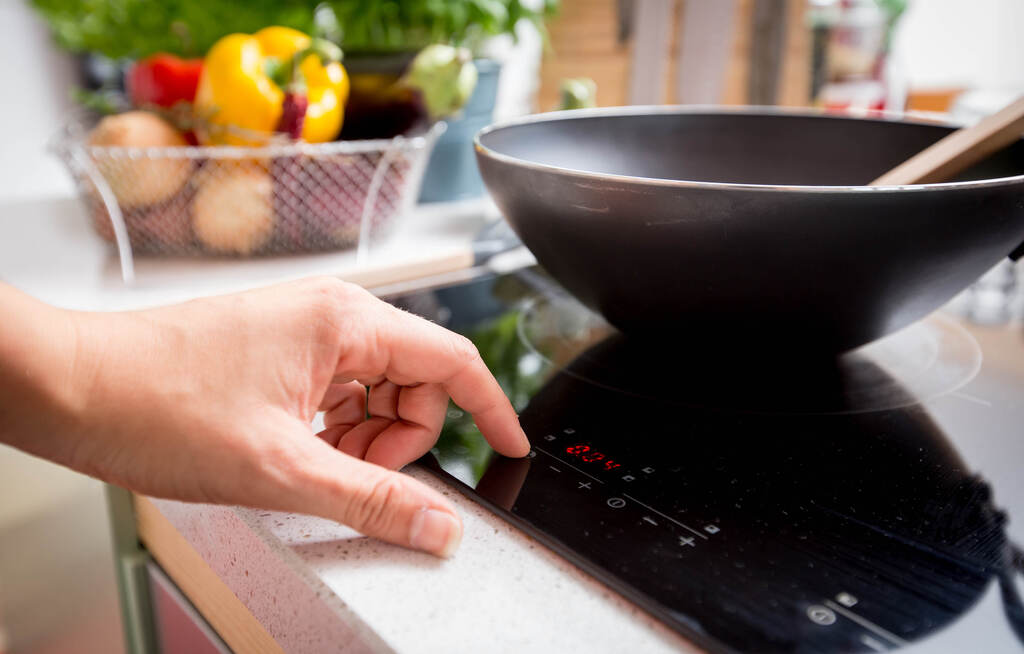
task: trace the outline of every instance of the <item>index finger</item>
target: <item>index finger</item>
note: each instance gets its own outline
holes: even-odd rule
[[[488,441],[500,453],[513,457],[524,457],[530,452],[530,444],[518,421],[518,417],[508,399],[478,353],[468,362],[441,384],[457,405],[472,415],[478,427]]]
[[[419,317],[381,303],[386,309],[376,313],[371,322],[372,333],[366,335],[344,351],[335,374],[358,379],[371,378],[382,374],[395,384],[440,383],[453,401],[472,415],[481,432],[494,449],[507,456],[520,457],[528,454],[530,446],[511,404],[498,383],[486,366],[475,347],[468,339]]]

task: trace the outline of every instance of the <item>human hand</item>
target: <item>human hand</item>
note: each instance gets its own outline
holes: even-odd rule
[[[461,538],[461,523],[451,504],[440,494],[396,470],[431,449],[445,418],[448,396],[473,415],[484,436],[497,451],[512,457],[525,456],[530,449],[513,409],[469,340],[382,302],[360,288],[331,279],[315,279],[147,311],[115,314],[60,312],[71,318],[76,351],[67,367],[57,372],[62,422],[51,426],[50,432],[14,445],[143,494],[189,501],[237,504],[318,515],[344,523],[367,535],[443,556],[451,554]],[[325,411],[325,429],[316,435],[309,426],[317,410]]]

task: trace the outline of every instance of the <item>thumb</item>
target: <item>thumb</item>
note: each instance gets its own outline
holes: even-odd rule
[[[314,464],[304,467],[299,485],[303,490],[297,499],[303,504],[298,510],[338,521],[366,535],[405,547],[424,551],[442,557],[449,557],[457,548],[462,538],[462,524],[453,506],[439,493],[411,477],[350,456],[328,446],[320,441],[314,443],[325,445],[317,450]]]

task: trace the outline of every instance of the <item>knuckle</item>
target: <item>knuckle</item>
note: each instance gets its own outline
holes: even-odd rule
[[[310,301],[314,308],[333,308],[343,300],[349,291],[347,284],[339,279],[327,276],[320,276],[307,280],[306,287]]]
[[[328,275],[318,275],[308,278],[305,282],[308,288],[315,292],[331,295],[344,288],[347,284],[338,278]]]
[[[314,304],[325,304],[333,306],[337,306],[363,300],[374,297],[363,288],[357,285],[331,276],[323,275],[310,278],[305,281],[305,286],[311,297]]]
[[[304,309],[309,313],[303,313],[303,319],[327,332],[334,332],[351,328],[349,317],[352,315],[351,305],[366,293],[362,288],[334,277],[321,276],[308,279],[304,284]]]
[[[393,526],[396,512],[399,508],[404,489],[400,480],[394,475],[388,474],[380,477],[353,496],[347,506],[346,523],[358,530],[374,534],[385,533]]]
[[[451,333],[449,337],[449,346],[455,359],[465,365],[473,362],[480,357],[478,350],[474,343],[469,339],[459,334]]]

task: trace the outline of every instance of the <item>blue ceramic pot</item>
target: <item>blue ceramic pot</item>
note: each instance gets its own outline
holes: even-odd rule
[[[433,151],[426,170],[420,195],[420,202],[444,202],[476,198],[484,195],[485,189],[477,168],[472,142],[475,134],[492,122],[501,68],[500,62],[488,59],[478,59],[474,61],[478,71],[478,81],[475,89],[459,118],[448,121],[448,129],[440,138]]]

